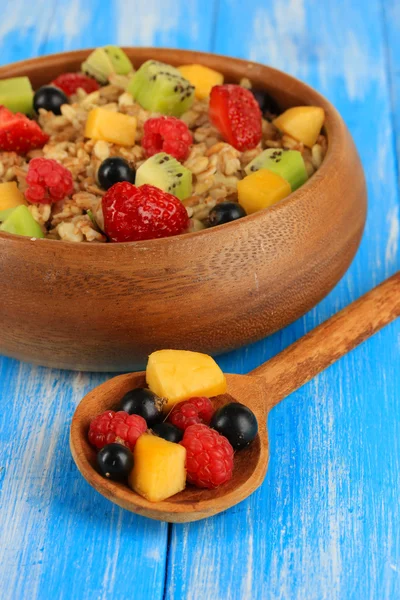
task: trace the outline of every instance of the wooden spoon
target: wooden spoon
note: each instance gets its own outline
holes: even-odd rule
[[[103,478],[95,469],[95,452],[86,439],[90,421],[94,416],[115,405],[128,390],[145,384],[145,373],[134,373],[118,376],[97,387],[84,397],[73,416],[70,434],[71,451],[78,468],[87,481],[100,493],[123,508],[150,518],[172,522],[190,522],[214,515],[239,503],[261,485],[267,471],[269,456],[267,430],[265,426],[269,412],[280,401],[400,315],[400,272],[380,285],[322,324],[279,354],[247,375],[227,375],[228,393],[215,399],[218,406],[234,399],[245,404],[256,414],[259,424],[259,434],[250,447],[236,453],[234,475],[230,482],[214,490],[202,490],[190,486],[184,491],[162,502],[152,504],[125,486]]]

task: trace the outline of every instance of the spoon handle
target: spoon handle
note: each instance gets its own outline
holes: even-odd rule
[[[299,388],[325,369],[385,326],[400,316],[400,271],[304,336],[267,362],[255,369],[251,374],[265,379],[268,387],[268,399],[269,409],[291,393]]]

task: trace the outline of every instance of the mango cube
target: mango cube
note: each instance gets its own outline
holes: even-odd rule
[[[195,88],[195,96],[199,99],[204,99],[209,97],[212,87],[223,84],[224,79],[224,75],[214,70],[199,64],[193,64],[191,65],[184,65],[178,68],[184,78],[188,80]]]
[[[290,108],[276,118],[273,123],[276,127],[284,133],[292,137],[296,140],[303,143],[306,147],[311,147],[316,143],[325,119],[325,112],[321,107],[313,106],[301,106]]]
[[[22,193],[19,189],[16,182],[13,181],[11,182],[0,183],[0,211],[2,211],[13,208],[20,205],[27,205],[27,201]]]
[[[291,186],[283,177],[267,169],[261,169],[247,176],[242,180],[238,182],[238,200],[245,210],[247,214],[251,214],[260,210],[271,206],[287,196],[291,193]]]
[[[102,108],[95,108],[90,111],[86,124],[85,131],[85,137],[97,140],[102,140],[124,146],[133,146],[135,143],[137,121],[135,117],[116,112]]]
[[[186,471],[185,467],[186,457],[186,449],[181,445],[167,441],[154,435],[144,434],[138,440],[134,448],[134,466],[128,480],[130,487],[136,492],[151,502],[160,502],[185,489],[186,482]]]
[[[214,360],[208,355],[196,352],[176,350],[163,350],[152,353],[149,357],[146,372],[147,383],[150,389],[159,396],[167,399],[166,410],[170,410],[174,404],[195,396],[205,396],[210,397],[225,393],[227,386],[225,376]]]

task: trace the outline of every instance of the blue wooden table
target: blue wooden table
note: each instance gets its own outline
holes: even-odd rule
[[[266,482],[251,498],[216,518],[184,526],[155,522],[124,512],[101,497],[79,475],[68,450],[68,427],[74,408],[83,395],[107,376],[47,370],[0,357],[0,599],[5,600],[109,600],[276,600],[394,600],[400,597],[400,538],[399,515],[400,487],[400,325],[397,321],[278,406],[269,417],[271,460]],[[369,188],[369,216],[362,244],[351,268],[333,292],[304,318],[266,340],[219,358],[225,371],[244,373],[258,365],[400,268],[399,246],[400,66],[400,3],[396,0],[252,0],[251,4],[235,0],[40,0],[12,0],[0,17],[0,60],[2,64],[42,54],[109,43],[168,46],[206,50],[252,59],[283,69],[315,86],[335,104],[350,128],[363,160]]]

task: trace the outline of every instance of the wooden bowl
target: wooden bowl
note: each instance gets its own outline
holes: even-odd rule
[[[237,81],[247,76],[255,86],[267,88],[283,108],[301,104],[317,104],[325,109],[329,148],[323,165],[304,186],[273,207],[229,224],[200,232],[164,239],[122,244],[78,244],[48,240],[33,240],[4,233],[0,233],[0,278],[1,284],[0,353],[23,360],[52,367],[96,371],[127,371],[142,367],[149,353],[160,348],[190,349],[216,354],[253,342],[287,325],[308,311],[332,289],[348,268],[359,245],[366,217],[366,189],[362,167],[352,139],[341,117],[330,103],[310,87],[279,71],[259,64],[210,54],[166,49],[128,48],[127,52],[136,67],[151,57],[172,64],[201,63],[224,73],[228,81]],[[60,72],[77,70],[90,50],[81,50],[30,60],[0,68],[0,78],[28,75],[35,88],[50,81]]]

